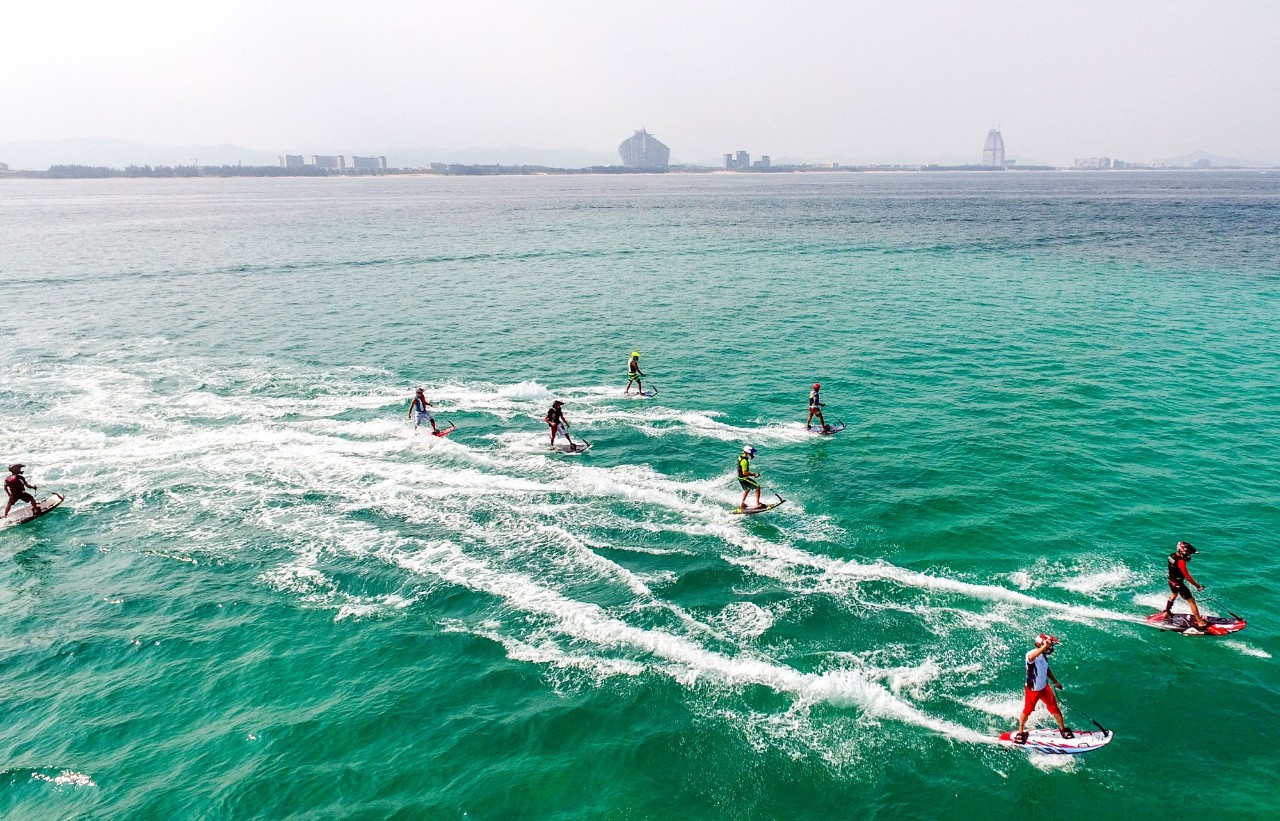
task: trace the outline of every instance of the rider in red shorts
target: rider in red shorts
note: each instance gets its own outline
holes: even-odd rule
[[[1024,725],[1038,702],[1043,702],[1050,713],[1057,721],[1061,735],[1065,739],[1074,738],[1074,733],[1066,727],[1062,714],[1050,683],[1061,690],[1061,685],[1049,668],[1047,657],[1053,653],[1055,645],[1061,643],[1058,638],[1045,634],[1040,634],[1035,641],[1036,648],[1026,654],[1026,680],[1024,690],[1024,707],[1019,723],[1018,731],[1014,737],[1015,743],[1026,743],[1028,735]]]

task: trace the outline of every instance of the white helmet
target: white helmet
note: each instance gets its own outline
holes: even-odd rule
[[[756,455],[757,451],[755,447],[749,445],[745,445],[742,452],[748,456],[752,456]]]

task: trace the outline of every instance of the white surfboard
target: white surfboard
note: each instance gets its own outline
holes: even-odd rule
[[[1064,739],[1057,728],[1041,728],[1028,731],[1028,737],[1026,743],[1016,743],[1013,738],[1017,731],[1004,732],[999,738],[1002,744],[1043,754],[1078,754],[1097,750],[1110,743],[1113,737],[1112,731],[1089,731],[1075,730],[1073,739]]]
[[[571,446],[567,443],[558,443],[551,449],[555,452],[570,455],[582,454],[591,449],[592,445],[584,440],[580,440]]]

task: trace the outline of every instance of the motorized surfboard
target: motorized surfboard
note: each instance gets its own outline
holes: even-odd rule
[[[1112,731],[1074,731],[1074,738],[1064,739],[1056,728],[1041,728],[1028,731],[1027,740],[1023,743],[1014,742],[1015,731],[1005,732],[999,736],[1000,742],[1008,746],[1026,749],[1037,753],[1056,755],[1060,754],[1071,755],[1094,751],[1108,745],[1113,737]]]
[[[1244,630],[1248,623],[1243,619],[1236,617],[1205,616],[1204,620],[1209,626],[1206,631],[1196,626],[1194,617],[1189,613],[1178,613],[1167,617],[1163,610],[1147,617],[1147,622],[1155,627],[1188,635],[1224,635]]]
[[[760,506],[737,508],[730,511],[731,514],[738,515],[754,515],[772,510],[782,505],[787,501],[775,493],[778,501],[774,503]]]
[[[583,440],[581,440],[572,446],[568,444],[557,444],[551,448],[555,452],[570,455],[582,454],[591,449],[592,444]]]
[[[39,501],[40,513],[36,515],[28,504],[19,509],[12,509],[7,517],[0,521],[1,525],[17,525],[27,523],[48,513],[59,506],[66,498],[61,494],[54,494],[44,499]]]

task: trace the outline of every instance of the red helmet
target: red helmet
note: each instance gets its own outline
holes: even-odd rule
[[[1035,642],[1036,646],[1043,646],[1047,644],[1051,646],[1062,643],[1060,639],[1048,634],[1041,634],[1036,637]]]
[[[821,386],[820,383],[815,382],[813,385],[813,389],[816,390],[820,389]]]

